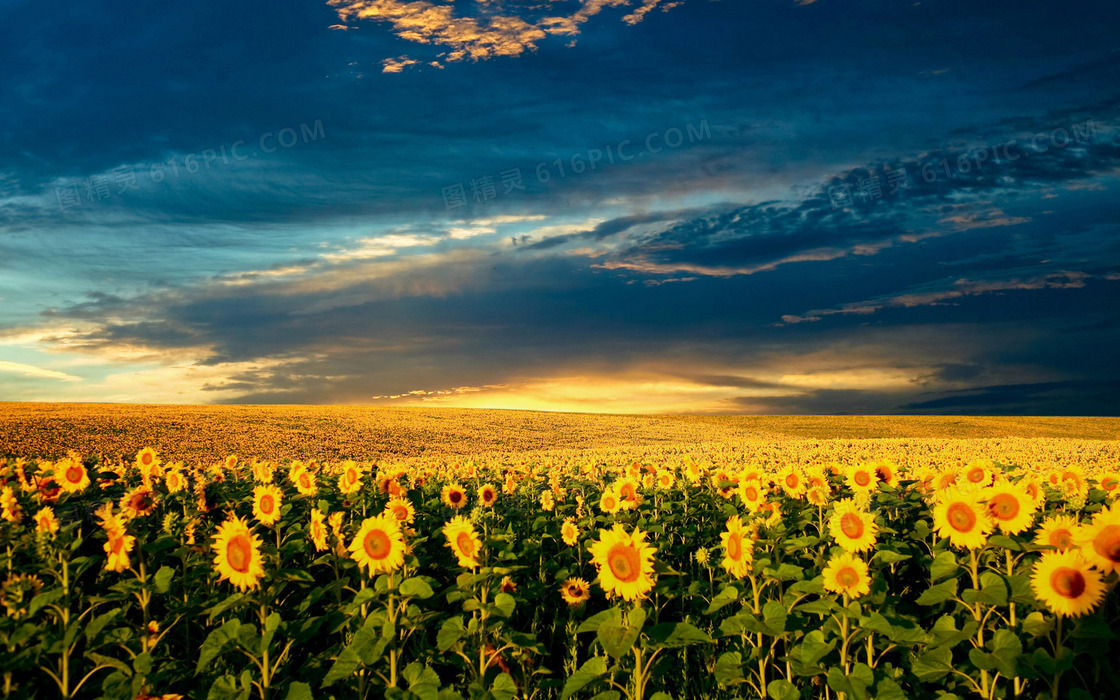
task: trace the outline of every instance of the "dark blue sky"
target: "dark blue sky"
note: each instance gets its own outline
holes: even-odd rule
[[[216,3],[179,7],[113,2],[54,7],[10,0],[0,9],[0,399],[161,402],[380,403],[618,411],[864,413],[1117,414],[1120,379],[1114,358],[1120,331],[1120,8],[1112,3],[585,0],[581,2],[337,0],[330,4],[279,2]]]

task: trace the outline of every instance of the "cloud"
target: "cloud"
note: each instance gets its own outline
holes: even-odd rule
[[[45,369],[31,365],[6,361],[0,361],[0,372],[9,372],[21,374],[29,376],[53,379],[58,379],[66,381],[83,381],[80,377],[54,370]]]
[[[473,4],[463,2],[442,4],[425,0],[329,0],[344,24],[362,19],[388,23],[393,33],[400,38],[414,43],[434,45],[448,49],[429,62],[435,67],[447,62],[485,60],[501,56],[512,57],[537,49],[537,45],[549,35],[573,37],[579,35],[582,25],[606,8],[631,5],[631,0],[581,0],[581,8],[568,15],[549,14],[550,5],[530,3],[494,3],[478,0]],[[636,9],[622,18],[626,25],[638,24],[647,13],[659,6],[664,12],[682,3],[657,0],[643,0]],[[405,67],[418,64],[419,60],[402,57],[383,59],[383,72],[401,72]],[[502,14],[513,9],[513,14]]]

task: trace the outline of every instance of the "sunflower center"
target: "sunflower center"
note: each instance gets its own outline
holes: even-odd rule
[[[299,483],[301,487],[306,488],[310,488],[310,479],[309,475],[305,473],[301,473],[299,477]]]
[[[1118,486],[1120,486],[1120,479],[1113,477],[1105,477],[1100,483],[1101,487],[1105,490],[1110,492],[1117,489]]]
[[[449,500],[453,503],[457,503],[461,501],[463,496],[460,492],[453,490],[449,494]]]
[[[997,519],[1006,521],[1015,518],[1018,514],[1020,510],[1020,505],[1018,499],[1011,494],[1005,493],[999,493],[989,500],[988,507],[990,514]]]
[[[392,546],[388,536],[383,530],[377,529],[369,531],[363,540],[363,546],[367,555],[371,558],[377,560],[384,559],[391,552]]]
[[[1050,574],[1050,586],[1053,591],[1062,596],[1069,599],[1078,599],[1086,588],[1086,581],[1083,574],[1079,570],[1068,567],[1058,567]]]
[[[947,511],[947,519],[951,527],[959,532],[966,533],[972,531],[976,524],[977,520],[976,513],[967,504],[958,502],[950,505]]]
[[[1113,562],[1120,562],[1120,525],[1113,524],[1102,528],[1093,541],[1094,550],[1101,556]]]
[[[83,471],[81,467],[77,465],[71,465],[65,472],[65,478],[72,483],[78,483],[82,481]]]
[[[625,499],[632,499],[636,497],[636,492],[634,486],[631,484],[624,484],[620,490],[620,495]]]
[[[579,587],[575,585],[571,585],[568,589],[569,595],[573,597],[578,597],[581,595],[581,591]]]
[[[152,455],[146,452],[142,457],[142,461],[145,466],[150,465],[153,459]]]
[[[876,467],[876,476],[880,482],[889,483],[891,476],[890,470],[884,467]]]
[[[144,511],[151,507],[151,500],[149,492],[142,492],[133,496],[129,505],[136,511]]]
[[[243,534],[238,534],[231,538],[227,544],[227,561],[231,568],[240,573],[248,573],[251,557],[251,544],[248,537]]]
[[[1072,534],[1070,530],[1064,528],[1053,531],[1049,536],[1049,544],[1056,547],[1061,550],[1067,550],[1071,548],[1072,544]]]
[[[862,487],[870,485],[871,479],[870,475],[865,471],[858,471],[854,477],[854,481],[857,485]]]
[[[758,492],[756,488],[752,486],[748,486],[744,492],[748,500],[752,501],[757,500],[758,496]]]
[[[862,520],[856,513],[847,512],[842,515],[840,519],[840,530],[847,538],[856,539],[862,536],[865,528]]]
[[[633,546],[622,544],[615,544],[608,553],[607,562],[612,573],[618,580],[624,583],[630,583],[638,580],[640,573],[640,564],[638,552]]]
[[[738,533],[732,533],[728,540],[727,547],[727,551],[728,557],[735,561],[740,561],[742,554],[742,536]]]
[[[475,548],[474,541],[467,532],[460,532],[456,539],[456,543],[459,549],[465,557],[474,557]]]
[[[847,588],[852,587],[858,584],[860,579],[859,573],[851,566],[841,568],[837,573],[836,578],[837,582],[842,586]]]
[[[974,468],[967,473],[967,480],[972,483],[980,483],[984,481],[986,476],[985,471],[980,468]]]
[[[275,504],[273,496],[269,494],[265,494],[261,496],[260,509],[263,513],[270,513],[274,510]]]
[[[797,488],[799,480],[796,474],[790,474],[786,476],[785,481],[787,487],[792,488]]]

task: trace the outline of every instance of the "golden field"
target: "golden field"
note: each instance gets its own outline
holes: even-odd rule
[[[2,404],[0,413],[0,698],[104,698],[116,700],[375,698],[434,700],[671,700],[678,698],[809,700],[1089,699],[1120,694],[1113,661],[1120,650],[1120,446],[1115,419],[631,416],[465,410],[326,407],[204,407]]]

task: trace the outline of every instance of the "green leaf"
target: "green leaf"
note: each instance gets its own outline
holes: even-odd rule
[[[309,685],[302,682],[293,682],[289,687],[287,694],[285,696],[285,700],[313,700],[313,695]]]
[[[445,620],[437,636],[437,647],[440,652],[446,652],[460,640],[465,633],[465,627],[461,616],[457,616]]]
[[[814,666],[827,654],[836,647],[836,640],[825,642],[824,634],[819,630],[814,630],[806,634],[800,646],[800,659],[802,663],[808,666]]]
[[[981,598],[983,601],[993,605],[1002,606],[1007,605],[1009,594],[1009,590],[1007,584],[1002,576],[994,572],[986,571],[980,575],[981,589]]]
[[[1016,676],[1016,663],[1023,650],[1022,642],[1015,634],[1005,629],[998,629],[987,645],[992,651],[993,662],[996,669],[1006,677],[1010,678]]]
[[[909,700],[909,697],[895,681],[889,678],[882,678],[876,685],[875,700]]]
[[[800,694],[796,686],[786,680],[777,680],[770,682],[767,686],[767,695],[774,700],[799,700]]]
[[[600,625],[597,631],[597,638],[606,653],[617,659],[630,652],[633,645],[637,640],[640,634],[640,629],[625,623],[612,621]]]
[[[577,629],[577,633],[593,632],[597,631],[600,625],[605,622],[611,620],[616,621],[620,620],[622,613],[619,608],[615,607],[600,612],[593,615],[582,622]]]
[[[420,599],[427,599],[433,596],[434,592],[428,582],[421,578],[417,577],[412,577],[405,580],[400,584],[399,591],[402,596]]]
[[[920,656],[912,657],[911,672],[924,682],[936,681],[952,671],[952,650],[947,646],[941,646],[934,649]]]
[[[162,594],[166,594],[170,587],[170,583],[174,575],[175,570],[168,566],[162,566],[157,572],[154,577],[154,582],[158,593]]]
[[[587,685],[607,672],[607,664],[606,657],[596,656],[586,661],[576,672],[569,676],[564,685],[561,696],[561,700],[566,700]]]
[[[131,678],[133,673],[132,668],[124,662],[116,658],[95,653],[88,652],[84,655],[96,664],[109,666],[120,671]]]
[[[745,682],[742,670],[742,661],[740,652],[726,652],[718,658],[715,666],[714,675],[717,682],[721,685],[733,685]]]
[[[513,700],[517,693],[517,685],[507,673],[501,673],[495,679],[491,687],[490,692],[496,700]]]
[[[1015,540],[1005,535],[996,534],[989,537],[988,541],[989,545],[993,545],[1000,548],[1012,551],[1020,551],[1020,546]]]
[[[402,676],[409,684],[408,688],[409,692],[416,695],[422,700],[438,700],[440,681],[438,674],[432,669],[418,662],[414,661],[403,670]]]
[[[91,642],[100,634],[107,624],[122,612],[122,608],[117,608],[95,618],[86,626],[84,631],[87,642]]]
[[[1048,635],[1053,628],[1055,623],[1054,618],[1048,618],[1042,613],[1037,611],[1031,613],[1024,618],[1022,625],[1024,632],[1033,637],[1040,637]]]
[[[499,593],[495,598],[494,603],[496,610],[500,613],[502,617],[508,618],[513,612],[515,605],[515,600],[512,595],[505,593]]]
[[[726,586],[713,598],[706,611],[706,615],[710,615],[738,599],[739,593],[738,589],[733,586]]]
[[[263,629],[259,645],[259,649],[262,655],[270,646],[273,638],[281,623],[281,615],[277,612],[272,612],[266,619],[264,629]]]
[[[705,632],[686,622],[669,622],[656,625],[648,630],[652,648],[677,648],[702,643],[713,643],[713,639]]]
[[[933,586],[922,593],[918,598],[916,602],[920,605],[930,606],[942,603],[954,597],[957,591],[957,579],[949,579]]]
[[[239,602],[244,598],[244,595],[240,593],[236,593],[231,595],[224,600],[213,607],[209,611],[209,620],[213,621],[215,617]]]
[[[773,636],[778,636],[785,632],[788,613],[786,607],[777,601],[768,601],[763,608],[763,623],[770,629]]]
[[[878,550],[872,560],[887,564],[891,564],[910,559],[912,555],[907,555],[891,550]]]
[[[33,616],[37,613],[44,607],[57,601],[65,595],[65,589],[59,588],[40,593],[31,599],[28,610],[28,615]]]
[[[220,627],[211,632],[201,646],[195,674],[201,673],[231,640],[235,639],[241,626],[240,620],[234,619],[227,621]]]
[[[931,567],[931,581],[936,582],[952,577],[953,579],[959,574],[959,566],[955,554],[950,551],[946,551],[939,554],[935,559]]]
[[[377,622],[376,617],[370,616],[363,623],[362,627],[356,632],[348,645],[341,651],[324,678],[320,687],[325,688],[339,681],[350,677],[362,662],[363,653],[372,649],[379,636],[376,626]]]

